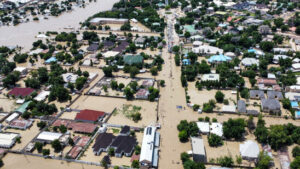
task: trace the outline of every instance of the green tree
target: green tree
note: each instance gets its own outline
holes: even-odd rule
[[[183,131],[180,131],[178,136],[181,142],[185,142],[188,141],[188,135],[186,130],[181,130]]]
[[[215,95],[215,98],[218,103],[222,103],[224,99],[224,95],[221,91],[217,91]]]
[[[223,167],[232,167],[234,163],[234,162],[232,158],[233,157],[224,156],[226,157],[222,157],[218,159],[218,163]]]
[[[58,139],[55,139],[55,140],[51,142],[52,149],[53,147],[55,152],[60,152],[62,150],[62,146]]]
[[[35,147],[40,154],[42,152],[43,144],[39,142],[35,142]]]
[[[50,154],[50,150],[48,149],[43,149],[42,152],[43,156],[46,156]]]
[[[210,146],[215,147],[222,145],[223,145],[223,142],[221,137],[215,134],[210,134],[208,138],[208,142]]]
[[[233,139],[238,140],[242,138],[245,132],[245,123],[244,119],[240,118],[236,119],[231,119],[231,117],[228,121],[223,123],[223,131],[225,138],[230,139],[235,138]]]
[[[61,125],[60,124],[59,129],[61,133],[66,133],[67,131],[67,127],[63,125]]]
[[[113,70],[111,66],[107,66],[109,67],[104,67],[102,68],[103,72],[106,77],[112,77],[113,76],[112,73]]]
[[[77,90],[81,90],[84,86],[85,82],[86,84],[87,78],[85,77],[79,77],[76,79],[75,86]]]
[[[290,167],[292,169],[299,169],[300,163],[300,156],[298,156],[291,162]]]
[[[115,149],[113,148],[109,148],[108,153],[109,156],[114,156],[115,154]]]
[[[294,157],[300,156],[300,147],[299,146],[295,146],[292,151],[293,158]]]
[[[258,162],[256,166],[258,169],[269,169],[270,163],[272,160],[272,158],[265,152],[260,152],[258,159]]]
[[[131,166],[133,168],[139,168],[140,167],[139,162],[138,160],[133,160]]]
[[[38,126],[40,130],[44,128],[44,126],[45,128],[47,123],[45,121],[41,121],[37,123],[37,128]]]

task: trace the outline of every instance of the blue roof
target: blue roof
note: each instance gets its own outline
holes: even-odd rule
[[[221,23],[217,26],[222,27],[226,27],[227,25],[228,24]]]
[[[248,52],[251,53],[256,53],[256,50],[254,49],[249,49]]]
[[[233,60],[231,58],[222,54],[218,55],[215,55],[211,56],[208,60],[208,62],[220,62]]]
[[[53,56],[51,57],[44,62],[47,63],[47,64],[52,62],[56,62],[57,60],[55,56]]]
[[[298,102],[294,101],[292,101],[290,102],[292,107],[298,107],[298,105],[299,107]]]
[[[189,65],[190,64],[190,60],[188,59],[183,59],[182,62],[184,65]]]
[[[299,116],[300,116],[300,111],[296,111],[296,115]]]

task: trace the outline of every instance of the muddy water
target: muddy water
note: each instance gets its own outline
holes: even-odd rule
[[[33,21],[25,23],[21,23],[20,25],[16,26],[4,26],[0,27],[0,46],[4,45],[9,46],[13,46],[17,45],[23,47],[26,51],[32,47],[32,42],[38,40],[34,37],[40,32],[53,31],[68,31],[63,28],[69,27],[73,27],[76,29],[80,27],[79,22],[82,22],[89,17],[101,11],[110,10],[114,3],[118,2],[118,0],[97,0],[96,2],[92,2],[88,4],[85,8],[80,8],[76,7],[70,12],[65,13],[58,17],[50,17],[46,20],[40,17],[40,21]]]

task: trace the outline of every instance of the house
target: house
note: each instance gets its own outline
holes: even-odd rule
[[[111,50],[113,51],[117,51],[115,52],[123,53],[129,45],[129,44],[126,40],[122,40],[120,44],[116,47]]]
[[[201,80],[202,81],[219,81],[220,77],[220,75],[219,74],[211,73],[210,74],[206,74],[202,75]]]
[[[221,123],[213,122],[212,124],[211,122],[210,129],[210,134],[214,134],[219,136],[222,137],[223,137],[223,125]]]
[[[12,89],[8,94],[9,96],[20,97],[25,98],[27,96],[31,95],[35,90],[31,88],[24,88],[16,87]]]
[[[193,42],[193,47],[195,48],[199,47],[203,45],[203,42],[201,41],[197,41],[197,40]]]
[[[93,151],[95,155],[100,155],[102,151],[107,152],[108,150],[110,145],[115,138],[115,136],[113,134],[109,133],[99,133],[99,135],[98,135],[92,148],[93,148]]]
[[[258,27],[258,31],[261,33],[259,34],[266,35],[271,33],[271,30],[269,26],[267,25],[262,25]]]
[[[77,77],[78,79],[78,75],[77,74],[69,73],[65,73],[63,74],[62,75],[63,79],[65,83],[70,83],[68,82],[72,83],[76,83]]]
[[[243,100],[238,100],[237,105],[237,112],[240,113],[246,113],[247,112],[246,105],[245,101]]]
[[[253,99],[264,99],[265,98],[264,91],[260,90],[250,90],[250,98]]]
[[[286,55],[274,55],[273,60],[274,65],[275,64],[279,64],[279,60],[281,59],[285,59],[290,58]]]
[[[300,101],[300,93],[292,92],[286,92],[285,94],[285,98],[286,98],[292,101]]]
[[[270,87],[275,90],[274,86],[278,85],[276,81],[276,79],[260,78],[257,80],[258,87],[261,89],[268,89]]]
[[[142,83],[142,86],[147,89],[148,88],[153,86],[155,81],[152,79],[146,79],[148,80],[144,80]]]
[[[102,41],[104,51],[105,50],[110,50],[111,47],[112,49],[115,45],[115,43],[114,42],[105,40],[106,41]]]
[[[142,167],[143,166],[150,168],[151,167],[157,167],[158,165],[158,150],[160,139],[160,134],[156,131],[156,127],[152,126],[149,126],[145,128],[144,133],[139,161]]]
[[[292,64],[292,71],[295,72],[299,72],[300,70],[300,63],[294,63],[296,64]]]
[[[51,91],[43,91],[39,93],[34,99],[34,100],[39,101],[43,101],[49,96],[50,92]]]
[[[277,54],[285,54],[289,52],[289,51],[293,51],[292,50],[291,48],[273,48],[273,52]]]
[[[10,128],[20,129],[25,130],[31,126],[33,122],[33,120],[16,119],[15,119],[11,121],[9,125]]]
[[[8,116],[5,120],[5,122],[9,123],[20,116],[18,113],[12,113],[12,114]]]
[[[93,43],[88,46],[90,47],[87,47],[87,51],[94,53],[95,52],[99,49],[99,44],[97,43]]]
[[[101,55],[105,58],[115,57],[121,53],[117,51],[108,51],[104,53]]]
[[[28,101],[26,102],[25,102],[19,107],[14,111],[20,113],[22,114],[26,112],[27,108],[31,102],[32,101]]]
[[[210,130],[210,126],[209,122],[196,122],[197,126],[199,129],[200,133],[205,134],[209,134]]]
[[[190,65],[191,63],[189,59],[183,59],[182,62],[183,65]]]
[[[105,112],[93,110],[87,109],[83,109],[85,110],[82,110],[78,113],[77,114],[75,118],[75,120],[80,121],[95,122],[99,121],[104,118],[105,114]]]
[[[192,52],[193,52],[197,54],[201,54],[210,55],[222,54],[223,53],[223,49],[218,48],[213,46],[205,45],[203,45],[198,47],[194,47],[192,48]]]
[[[44,143],[50,143],[55,140],[58,140],[64,135],[60,133],[50,132],[44,131],[42,132],[37,136],[36,141]]]
[[[276,99],[261,99],[261,105],[262,111],[267,113],[274,114],[279,114],[281,113],[281,109],[280,102]]]
[[[82,150],[83,148],[79,146],[76,146],[72,147],[72,148],[67,154],[68,157],[73,159],[77,159],[76,158]]]
[[[247,110],[246,114],[249,115],[256,116],[257,117],[260,113],[256,110]]]
[[[258,158],[260,152],[258,144],[254,141],[250,140],[247,140],[247,141],[241,144],[240,143],[240,148],[239,148],[241,156],[243,159],[251,161],[256,161]]]
[[[299,105],[297,101],[290,101],[291,107],[294,109],[298,109],[299,107]]]
[[[134,42],[136,43],[134,44],[138,47],[141,47],[141,49],[144,45],[146,41],[146,38],[144,37],[140,37],[136,38]]]
[[[282,92],[276,91],[267,91],[268,100],[269,99],[276,99],[280,100],[284,98],[283,97]]]
[[[76,133],[80,133],[89,134],[93,133],[95,130],[96,132],[97,126],[98,125],[90,123],[76,122],[72,122],[67,126],[65,126],[69,129],[70,129]]]
[[[243,58],[241,62],[243,66],[249,67],[247,66],[257,65],[258,67],[259,63],[259,60],[255,58]]]
[[[142,64],[143,62],[143,57],[140,55],[124,55],[123,59],[125,64],[130,65],[138,64]]]
[[[208,60],[209,63],[214,63],[227,62],[232,60],[233,59],[229,57],[221,54],[217,55],[215,55],[211,56]]]
[[[136,94],[136,98],[139,99],[148,99],[149,94],[150,94],[148,90],[149,89],[144,89],[142,88],[138,90]]]
[[[129,19],[125,19],[109,18],[101,18],[95,17],[97,18],[94,18],[89,21],[90,23],[91,24],[96,26],[104,24],[123,24],[129,21],[127,20]]]
[[[20,134],[14,133],[0,133],[0,147],[3,148],[11,148],[15,143],[17,138],[20,137]]]
[[[115,152],[115,156],[118,157],[122,157],[124,155],[128,157],[130,157],[132,154],[136,145],[137,145],[137,141],[135,137],[129,136],[118,135],[113,141],[110,146],[112,148],[114,148]]]
[[[57,62],[57,58],[54,56],[53,56],[49,58],[43,63],[47,64],[51,64],[53,62]]]
[[[123,126],[120,132],[120,135],[127,136],[130,134],[130,127],[126,125],[124,126]]]
[[[246,19],[243,23],[245,25],[250,25],[248,26],[253,25],[260,25],[265,21],[263,20],[251,18]]]
[[[295,119],[300,119],[300,111],[296,111],[295,114]]]
[[[25,67],[17,67],[13,70],[21,73],[19,74],[23,77],[27,75],[28,71],[29,70]]]
[[[223,105],[222,108],[221,112],[226,113],[236,113],[236,106],[232,105]]]
[[[192,150],[193,154],[193,160],[196,162],[206,162],[206,153],[204,145],[203,139],[196,137],[191,137]]]

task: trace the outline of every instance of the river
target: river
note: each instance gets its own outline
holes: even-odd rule
[[[97,0],[96,2],[92,2],[88,4],[85,8],[81,8],[75,7],[71,12],[67,12],[57,17],[50,17],[47,20],[40,17],[40,21],[31,21],[26,23],[22,23],[16,26],[4,26],[0,27],[0,46],[14,46],[18,45],[24,48],[24,50],[28,50],[32,47],[32,43],[38,39],[34,37],[37,36],[39,32],[54,31],[67,31],[63,28],[69,27],[73,27],[77,30],[80,26],[79,23],[82,22],[89,17],[101,11],[111,10],[113,4],[120,0]]]

